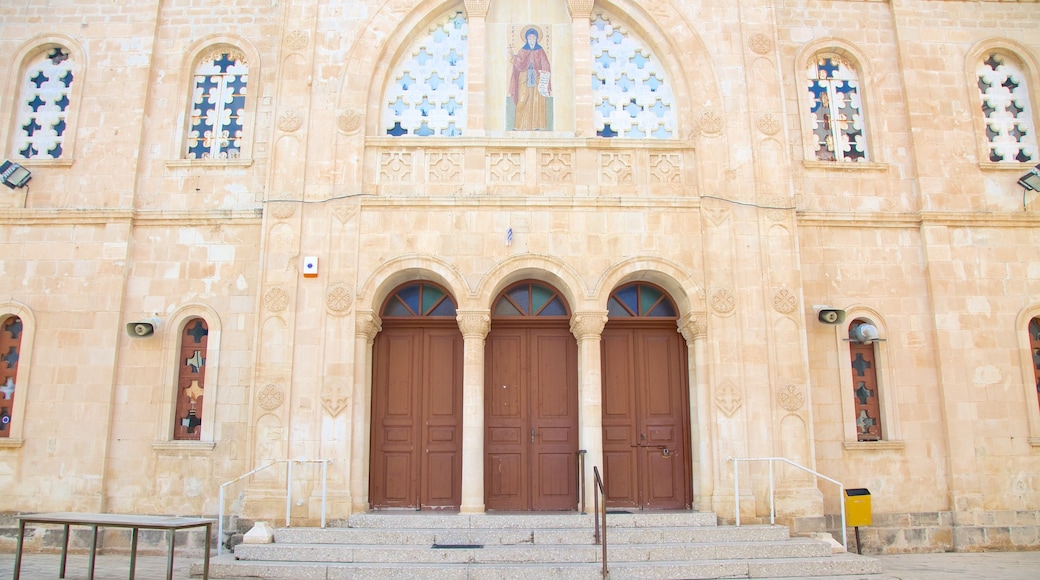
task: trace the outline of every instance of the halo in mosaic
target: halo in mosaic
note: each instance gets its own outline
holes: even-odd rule
[[[404,59],[395,66],[385,93],[382,126],[388,136],[447,137],[457,137],[462,135],[466,127],[466,84],[468,26],[466,16],[460,11],[451,14],[433,26],[427,34],[419,38],[408,50]]]
[[[592,69],[592,85],[594,109],[594,126],[599,137],[646,138],[668,139],[675,135],[677,125],[673,95],[668,77],[660,61],[646,43],[634,33],[611,21],[607,15],[601,12],[593,16],[590,30]]]
[[[73,79],[72,62],[66,49],[61,47],[52,47],[40,53],[28,65],[23,76],[14,136],[13,148],[17,155],[26,159],[56,159],[62,157],[67,116],[70,106],[70,96]]]
[[[1028,96],[1028,80],[1022,69],[1014,59],[999,53],[991,53],[977,68],[978,82],[989,150],[989,162],[1034,163],[1038,157],[1038,145],[1033,125],[1031,108]]]

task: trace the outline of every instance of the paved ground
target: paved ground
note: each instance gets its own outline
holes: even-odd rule
[[[1040,576],[1040,551],[1034,552],[1008,552],[920,554],[877,556],[881,561],[884,572],[881,576],[864,577],[875,580],[1037,580]],[[59,555],[28,554],[23,557],[21,576],[22,580],[47,580],[58,579]],[[100,555],[96,563],[94,580],[124,580],[128,579],[129,559],[128,555]],[[161,580],[165,578],[167,562],[165,556],[138,556],[136,578],[140,580]],[[83,580],[87,578],[88,556],[69,555],[65,580]],[[197,558],[181,557],[174,561],[174,579],[188,580],[191,562],[201,561]],[[0,554],[0,578],[11,578],[13,574],[14,554]]]

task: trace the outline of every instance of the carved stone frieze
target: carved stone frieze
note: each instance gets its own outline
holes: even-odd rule
[[[293,110],[285,110],[279,117],[277,123],[278,129],[284,132],[289,133],[299,130],[303,123],[302,119],[297,111]]]
[[[608,318],[607,312],[603,311],[601,312],[578,312],[573,315],[570,326],[570,331],[579,341],[585,338],[598,338],[602,333]]]
[[[342,379],[338,377],[327,378],[321,390],[320,395],[323,407],[331,417],[336,417],[351,404],[351,390],[349,385]]]
[[[782,314],[790,314],[795,311],[797,304],[797,297],[786,288],[780,288],[773,293],[772,303],[773,309]]]
[[[633,154],[622,152],[610,152],[608,153],[601,153],[599,159],[601,183],[608,185],[619,185],[634,184],[634,179],[632,167],[634,163]]]
[[[748,41],[748,45],[752,52],[761,55],[765,55],[772,51],[773,47],[773,43],[769,36],[761,33],[756,33],[751,36]]]
[[[429,182],[434,183],[461,183],[463,174],[463,162],[464,156],[461,151],[431,151],[427,153]]]
[[[282,388],[278,385],[271,383],[263,385],[258,391],[256,397],[257,405],[266,411],[273,411],[282,405],[284,400],[284,393]]]
[[[720,134],[723,128],[723,119],[719,113],[712,109],[708,109],[701,114],[698,124],[701,132],[706,135],[716,135]]]
[[[356,335],[369,341],[373,341],[375,337],[381,330],[381,321],[377,315],[371,311],[365,311],[363,312],[358,312],[356,319]]]
[[[649,157],[650,177],[652,183],[661,184],[682,184],[683,167],[681,154],[675,153],[651,153]]]
[[[540,152],[540,173],[542,181],[550,183],[571,183],[573,179],[574,170],[573,166],[574,162],[574,153],[570,151],[549,150]]]
[[[361,116],[357,111],[351,110],[347,110],[339,115],[337,118],[337,127],[342,133],[351,134],[357,133],[361,129],[362,123]]]
[[[773,136],[780,132],[782,125],[780,121],[775,116],[770,113],[765,113],[758,118],[756,125],[759,131],[764,134],[769,136]]]
[[[263,302],[268,311],[273,312],[279,312],[283,310],[287,307],[289,300],[289,296],[286,290],[280,287],[272,287],[265,292],[263,298]]]
[[[801,387],[793,384],[788,384],[781,387],[778,393],[778,397],[781,407],[790,412],[794,412],[802,408],[805,402],[805,396]]]
[[[293,51],[300,51],[306,47],[308,43],[308,37],[306,32],[302,30],[293,30],[284,38],[284,43],[287,48]]]
[[[353,302],[353,295],[349,287],[343,283],[336,283],[329,286],[326,290],[325,296],[326,306],[329,313],[333,315],[344,315],[348,313]]]
[[[380,180],[383,182],[411,182],[413,173],[413,155],[411,151],[385,151],[381,153],[380,166]]]
[[[464,338],[474,338],[485,339],[490,330],[490,316],[488,311],[458,311],[456,319],[461,332]]]
[[[715,401],[717,407],[726,417],[731,417],[739,410],[743,403],[743,395],[739,387],[730,380],[726,378],[716,390]]]
[[[513,151],[492,151],[487,154],[488,174],[488,179],[489,183],[508,183],[518,184],[523,182],[523,175],[522,158],[520,153]]]
[[[682,316],[678,322],[678,329],[686,341],[688,345],[692,345],[696,340],[705,338],[707,334],[707,325],[704,313],[698,313],[690,312]]]
[[[737,298],[732,289],[727,287],[717,288],[712,292],[710,302],[712,308],[717,314],[725,316],[731,314],[735,311]]]

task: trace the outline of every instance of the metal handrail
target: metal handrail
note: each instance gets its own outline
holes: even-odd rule
[[[585,473],[585,457],[587,452],[584,448],[577,451],[577,462],[578,484],[579,490],[580,512],[582,515],[586,515],[586,496]]]
[[[739,477],[738,462],[743,461],[769,461],[770,523],[775,524],[774,476],[773,463],[777,461],[785,463],[839,486],[839,502],[841,514],[842,532],[842,544],[848,552],[846,522],[846,513],[844,499],[844,485],[838,481],[823,475],[809,468],[783,457],[741,458],[730,457],[729,460],[733,462],[734,470],[735,522],[740,527],[740,514]]]
[[[606,497],[604,484],[597,466],[593,466],[595,483],[594,494],[594,535],[595,543],[602,545],[602,578],[608,578],[606,529],[607,524],[606,519],[607,512],[606,507]],[[601,494],[603,497],[603,508],[601,511],[599,500]],[[602,516],[602,534],[601,532],[600,519]]]
[[[296,459],[290,460],[284,459],[282,460],[274,460],[222,484],[219,489],[218,544],[218,556],[222,554],[223,543],[225,495],[225,488],[231,484],[248,477],[282,462],[287,464],[286,497],[286,505],[285,526],[290,528],[290,513],[292,501],[293,463],[322,463],[322,494],[321,525],[323,529],[326,525],[327,472],[328,464],[333,461],[329,459]]]

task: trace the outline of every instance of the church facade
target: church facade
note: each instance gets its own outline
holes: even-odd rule
[[[308,524],[372,510],[573,512],[599,469],[606,481],[608,506],[626,509],[715,511],[722,520],[768,521],[771,507],[797,531],[835,530],[844,497],[830,480],[871,493],[873,521],[863,538],[880,551],[1040,548],[1040,206],[1040,151],[1040,3],[953,0],[775,2],[470,0],[465,1],[145,0],[107,4],[50,0],[0,10],[2,54],[0,240],[0,511],[80,511],[245,517]]]

